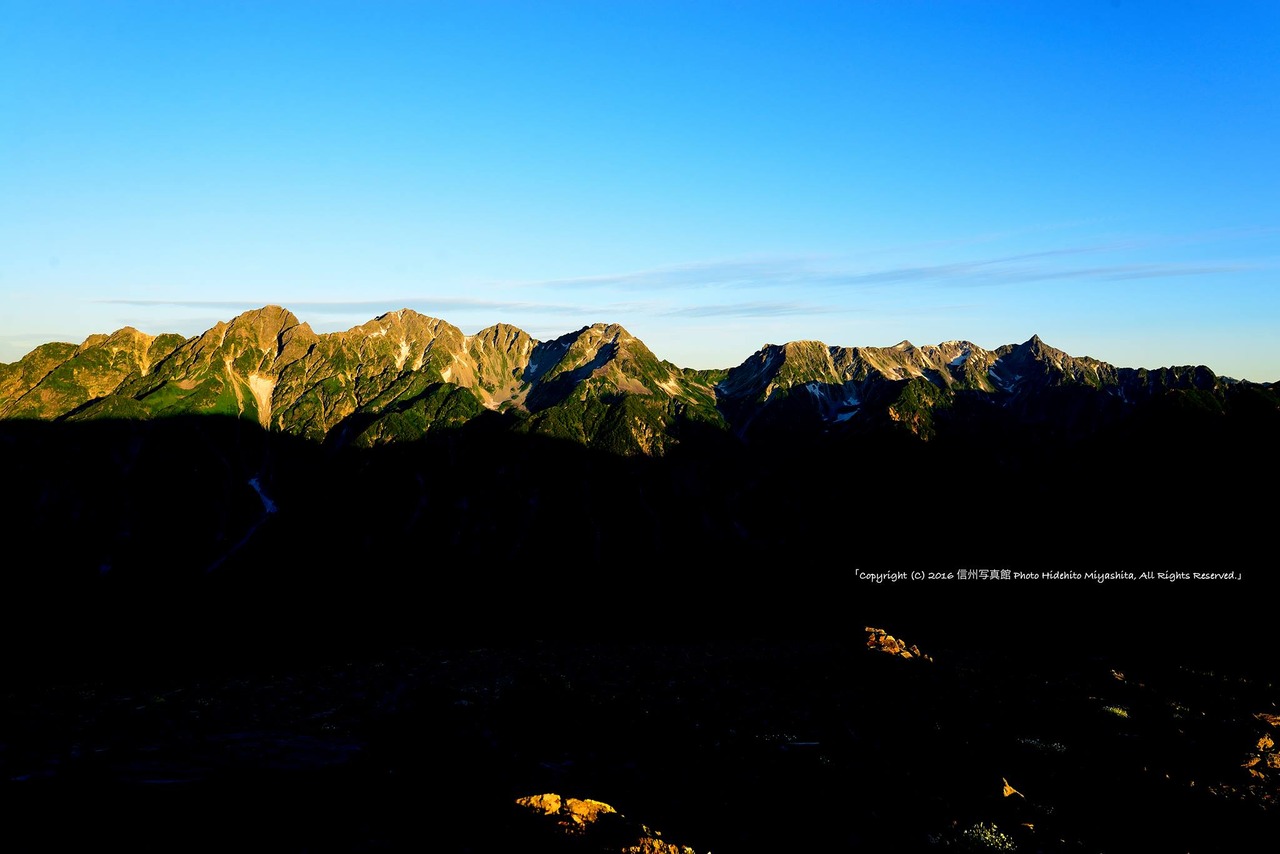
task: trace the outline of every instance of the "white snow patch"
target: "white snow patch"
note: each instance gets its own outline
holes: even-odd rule
[[[657,383],[658,387],[672,396],[676,396],[681,393],[681,389],[678,383],[673,378],[669,378]]]
[[[1001,375],[995,366],[992,366],[988,372],[989,377],[999,389],[1006,392],[1010,392],[1019,381],[1023,379],[1023,374],[1014,374],[1010,377],[1006,377]]]
[[[450,382],[452,378],[452,366],[446,366],[441,373],[441,377],[443,382]]]
[[[403,337],[399,343],[399,352],[396,358],[396,366],[397,370],[401,370],[407,360],[410,353],[410,345]]]
[[[817,398],[826,398],[826,392],[819,383],[813,382],[805,384],[804,388]]]
[[[958,367],[964,364],[971,357],[971,351],[965,350],[959,355],[952,359],[948,364],[952,367]]]
[[[258,495],[263,505],[264,512],[268,514],[273,514],[278,511],[278,507],[270,497],[266,495],[261,486],[259,479],[256,476],[249,479],[248,483],[255,491]]]
[[[265,428],[269,427],[272,405],[272,396],[276,379],[272,376],[255,373],[251,373],[248,378],[248,385],[256,401],[259,424]]]
[[[379,338],[383,337],[387,334],[387,330],[384,328],[379,328],[378,332],[369,333],[368,338]]]

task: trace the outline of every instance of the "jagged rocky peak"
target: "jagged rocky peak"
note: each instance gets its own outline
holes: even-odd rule
[[[775,390],[813,383],[828,384],[841,384],[846,378],[834,360],[833,348],[818,340],[798,340],[779,345],[767,344],[738,366],[729,370],[725,378],[716,388],[717,396],[722,398],[755,399],[768,399]]]
[[[612,359],[624,348],[638,347],[647,353],[647,348],[624,328],[617,324],[596,323],[582,328],[559,338],[555,342],[563,344],[564,354],[561,358],[561,368],[574,368],[591,361]]]
[[[232,319],[226,330],[227,337],[241,337],[264,351],[278,347],[282,335],[300,325],[298,318],[290,311],[278,305],[268,305],[261,308],[247,311]]]
[[[1022,344],[1001,346],[994,352],[989,374],[995,386],[1006,392],[1029,386],[1080,384],[1095,386],[1116,381],[1116,370],[1113,366],[1089,357],[1074,357],[1045,343],[1038,335],[1034,335]]]
[[[778,367],[777,382],[781,384],[789,384],[817,381],[839,381],[832,359],[831,349],[823,342],[815,340],[801,340],[787,343],[781,347],[782,360]]]
[[[713,391],[704,383],[687,379],[681,371],[670,363],[659,360],[641,341],[619,325],[598,323],[537,345],[532,352],[522,378],[528,385],[528,393],[515,399],[515,403],[535,412],[544,410],[566,399],[576,391],[579,396],[596,393],[605,395],[628,394],[655,398],[682,398],[690,402],[702,401],[710,405]]]
[[[168,355],[181,340],[178,336],[151,336],[131,327],[124,327],[110,334],[91,334],[79,345],[46,345],[35,350],[9,370],[0,374],[0,417],[60,417],[91,401],[111,395],[128,382],[146,376],[154,364]]]
[[[919,347],[909,341],[904,340],[886,349],[892,354],[895,354],[899,363],[916,367],[932,366],[933,359],[938,354],[938,348],[930,345]]]
[[[938,368],[957,356],[968,351],[981,350],[968,341],[950,341],[935,345],[918,346],[906,339],[889,347],[869,347],[855,348],[865,355],[874,354],[880,362],[896,365]]]
[[[797,340],[778,345],[772,344],[766,344],[762,350],[776,355],[779,365],[783,362],[789,363],[794,366],[804,363],[826,364],[830,359],[830,349],[824,342],[816,340]]]
[[[228,369],[243,372],[269,372],[288,344],[301,335],[315,338],[314,333],[291,312],[277,305],[270,305],[244,312],[228,322],[219,322],[201,335],[187,342],[185,348],[188,352],[187,362],[222,362],[228,365]]]
[[[772,344],[766,344],[737,366],[728,370],[725,379],[717,385],[717,394],[722,397],[753,396],[760,393],[771,382],[779,367],[786,360],[783,346]]]
[[[539,343],[523,330],[512,325],[501,323],[481,330],[475,334],[466,338],[467,350],[483,371],[486,365],[493,363],[520,367],[521,371],[528,363],[534,349]]]
[[[827,350],[827,346],[824,342],[813,339],[801,339],[788,342],[780,346],[784,353],[789,355],[796,354],[811,354],[815,352]]]
[[[12,405],[58,366],[71,357],[76,351],[76,345],[63,342],[51,342],[37,347],[29,352],[19,361],[7,364],[0,364],[0,417],[3,417]]]
[[[415,339],[430,340],[443,336],[464,338],[460,329],[444,320],[423,314],[408,308],[385,313],[359,326],[350,331],[359,331],[370,337],[407,337]]]
[[[522,382],[538,342],[518,327],[501,323],[486,328],[465,339],[466,353],[474,366],[476,391],[484,405],[490,409],[497,409],[506,404],[523,405],[527,389]]]
[[[923,352],[944,359],[950,364],[957,364],[976,353],[985,353],[983,349],[966,340],[953,340],[943,342],[935,346],[926,346],[921,348]]]
[[[146,348],[155,337],[148,335],[131,326],[125,326],[108,335],[102,334],[89,335],[77,350],[83,351],[91,347],[102,346],[117,350],[124,348]]]
[[[1048,362],[1059,365],[1073,359],[1068,353],[1046,344],[1038,335],[1034,334],[1031,338],[1021,344],[1009,345],[999,349],[1008,351],[1008,355],[1015,358],[1031,359]]]
[[[153,361],[152,346],[157,337],[142,332],[131,326],[125,326],[108,335],[93,335],[88,337],[77,350],[75,355],[80,355],[91,349],[102,349],[106,357],[117,364],[133,364],[143,376],[147,373]]]
[[[920,349],[906,339],[898,343],[887,347],[859,347],[853,348],[848,360],[850,373],[860,379],[877,376],[888,380],[901,380],[921,376],[926,368],[936,368],[928,352]]]
[[[597,335],[615,342],[635,340],[633,336],[620,324],[597,322],[581,329],[579,334]]]
[[[762,361],[777,371],[788,365],[793,369],[810,364],[822,365],[829,361],[829,350],[825,343],[814,340],[799,340],[778,344],[767,344],[755,355],[764,357]]]
[[[228,321],[220,320],[193,340],[199,350],[218,350],[225,347],[247,348],[251,347],[261,351],[274,350],[281,334],[299,324],[293,312],[278,306],[262,306],[261,308],[243,312]]]
[[[1065,356],[1064,352],[1050,346],[1045,343],[1037,334],[1033,334],[1031,338],[1021,344],[1017,348],[1029,354],[1039,356],[1045,356],[1051,358]]]
[[[578,348],[590,359],[603,347],[611,345],[616,349],[635,344],[647,350],[642,343],[632,335],[623,326],[616,324],[596,323],[585,327],[571,334],[573,340],[570,346],[571,351]]]
[[[445,375],[442,379],[465,385],[474,384],[474,369],[465,353],[467,339],[459,328],[443,320],[405,308],[385,313],[342,334],[344,341],[354,348],[358,362],[379,365],[381,370],[396,372],[423,370],[428,364]]]
[[[967,340],[951,340],[935,345],[926,345],[919,348],[926,364],[941,375],[957,380],[975,383],[985,388],[984,378],[987,370],[994,358],[990,352]]]
[[[782,345],[767,345],[735,369],[731,369],[718,391],[724,396],[769,395],[774,389],[806,384],[845,385],[876,380],[900,381],[923,378],[940,387],[953,387],[992,391],[996,387],[986,376],[995,356],[967,340],[953,340],[934,345],[918,346],[905,339],[896,344],[884,347],[829,347],[817,341],[797,341]]]
[[[481,330],[468,338],[468,343],[473,353],[483,353],[491,350],[506,353],[522,352],[527,355],[537,343],[528,333],[517,327],[503,322]]]

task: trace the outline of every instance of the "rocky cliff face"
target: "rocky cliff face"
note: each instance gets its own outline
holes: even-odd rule
[[[527,840],[531,844],[539,844],[551,851],[589,850],[609,854],[696,854],[693,848],[664,840],[661,833],[623,816],[611,805],[597,800],[563,797],[553,792],[517,798],[516,806],[539,821],[533,828],[543,838]]]
[[[266,429],[331,444],[366,446],[419,438],[434,429],[467,423],[489,410],[508,414],[516,431],[559,438],[625,455],[661,455],[678,445],[693,426],[752,440],[778,435],[901,433],[927,441],[950,431],[1035,426],[1055,435],[1080,438],[1118,421],[1144,403],[1169,395],[1192,395],[1195,405],[1221,408],[1235,387],[1246,386],[1271,401],[1274,389],[1222,380],[1205,367],[1130,369],[1067,354],[1035,338],[989,351],[963,340],[919,347],[905,341],[891,347],[834,347],[813,340],[766,346],[728,371],[691,371],[662,360],[617,324],[595,324],[543,343],[504,323],[468,336],[452,324],[405,309],[385,314],[342,333],[317,334],[285,308],[270,306],[240,315],[188,340],[126,328],[80,344],[44,344],[16,363],[0,366],[0,417],[57,420],[218,414],[253,420]]]
[[[53,419],[70,415],[86,405],[107,399],[123,386],[146,378],[155,366],[165,361],[182,342],[182,337],[175,335],[150,336],[126,326],[110,335],[92,335],[80,345],[52,343],[37,348],[17,363],[0,366],[0,417]]]

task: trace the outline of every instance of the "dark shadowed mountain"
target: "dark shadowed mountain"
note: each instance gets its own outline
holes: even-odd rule
[[[17,850],[122,841],[135,850],[222,850],[247,843],[284,851],[774,851],[801,848],[918,851],[1234,851],[1275,830],[1277,769],[1272,542],[1280,405],[1274,386],[1224,380],[1203,367],[1128,369],[1060,352],[1037,339],[988,351],[967,342],[847,348],[809,341],[767,346],[729,370],[689,371],[662,360],[620,326],[597,324],[543,343],[506,324],[472,335],[404,309],[341,333],[317,334],[286,310],[267,306],[188,339],[127,329],[74,344],[47,344],[0,370],[1,536],[5,545],[0,601],[6,700],[0,707],[0,772]]]
[[[693,371],[662,360],[619,325],[596,324],[543,343],[505,324],[468,336],[446,322],[401,309],[341,333],[317,334],[282,307],[247,312],[190,339],[124,329],[80,344],[47,344],[0,370],[0,446],[6,473],[5,541],[39,556],[7,574],[24,612],[64,620],[81,605],[104,620],[103,601],[127,610],[160,595],[179,605],[151,610],[162,618],[195,610],[259,611],[265,626],[287,619],[368,626],[431,625],[487,628],[495,618],[491,596],[520,604],[503,625],[623,627],[636,619],[686,629],[715,614],[743,630],[840,625],[851,597],[899,600],[961,620],[959,601],[987,617],[1039,624],[1027,601],[1043,595],[1118,614],[1148,607],[1172,588],[1132,581],[1014,584],[1006,572],[1241,572],[1243,581],[1197,584],[1193,606],[1228,613],[1244,590],[1270,591],[1269,574],[1253,557],[1270,530],[1269,505],[1256,497],[1275,483],[1280,401],[1274,386],[1225,380],[1203,366],[1130,370],[1053,349],[1038,338],[988,351],[963,340],[931,346],[836,347],[809,340],[768,346],[728,370]],[[863,582],[857,572],[942,572],[938,582]],[[974,570],[997,572],[987,588],[967,583]]]

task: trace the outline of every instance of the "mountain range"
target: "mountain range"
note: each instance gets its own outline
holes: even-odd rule
[[[1235,382],[1202,367],[1122,368],[1053,348],[1037,338],[988,351],[965,340],[917,347],[906,340],[891,347],[841,347],[810,340],[766,345],[735,368],[691,371],[663,360],[619,325],[599,323],[544,342],[503,323],[469,336],[447,322],[404,309],[384,314],[346,332],[318,334],[285,308],[270,306],[245,313],[188,340],[177,334],[148,335],[130,327],[82,342],[42,344],[16,363],[0,366],[0,418],[53,420],[144,419],[182,415],[226,415],[255,421],[267,430],[337,446],[369,447],[407,440],[498,412],[517,432],[563,439],[616,454],[662,456],[695,428],[749,440],[781,431],[787,434],[892,432],[927,440],[980,423],[1082,437],[1119,421],[1160,398],[1221,409],[1243,398],[1277,399],[1272,386]]]
[[[989,351],[963,340],[927,346],[847,347],[807,341],[765,346],[734,368],[692,371],[663,360],[619,325],[595,324],[546,342],[502,323],[469,336],[444,321],[401,309],[340,333],[318,334],[284,308],[267,305],[189,338],[123,329],[76,344],[48,343],[0,369],[0,455],[7,483],[0,509],[0,536],[15,557],[5,578],[11,632],[76,639],[71,657],[85,654],[84,638],[129,634],[148,651],[157,632],[224,645],[226,619],[238,620],[237,643],[253,646],[251,626],[275,633],[287,618],[300,638],[428,625],[465,633],[495,624],[494,602],[519,603],[501,626],[689,629],[710,614],[730,615],[739,630],[842,625],[851,596],[884,605],[889,623],[907,611],[967,625],[974,618],[1027,631],[1049,631],[1032,602],[1043,598],[1121,623],[1157,602],[1187,604],[1189,622],[1269,599],[1280,586],[1259,562],[1273,521],[1267,495],[1279,475],[1280,395],[1275,386],[1221,378],[1205,367],[1121,368],[1053,348],[1036,337]],[[1085,571],[1170,571],[1238,572],[1238,583],[1170,585],[1083,582]],[[958,586],[956,571],[1080,572],[1075,581]],[[888,582],[898,571],[941,574],[939,583]]]
[[[924,851],[1242,850],[1275,829],[1276,778],[1274,509],[1280,406],[1276,386],[1221,378],[1205,367],[1120,368],[1031,340],[987,350],[967,342],[846,348],[807,340],[763,347],[735,368],[690,371],[661,359],[619,325],[595,324],[546,342],[501,323],[469,337],[446,322],[401,309],[340,333],[317,334],[285,309],[268,305],[189,338],[123,329],[76,344],[48,343],[0,370],[0,664],[8,698],[0,709],[0,764],[18,837],[201,850],[254,839],[279,850],[457,850],[770,852],[799,846]]]

